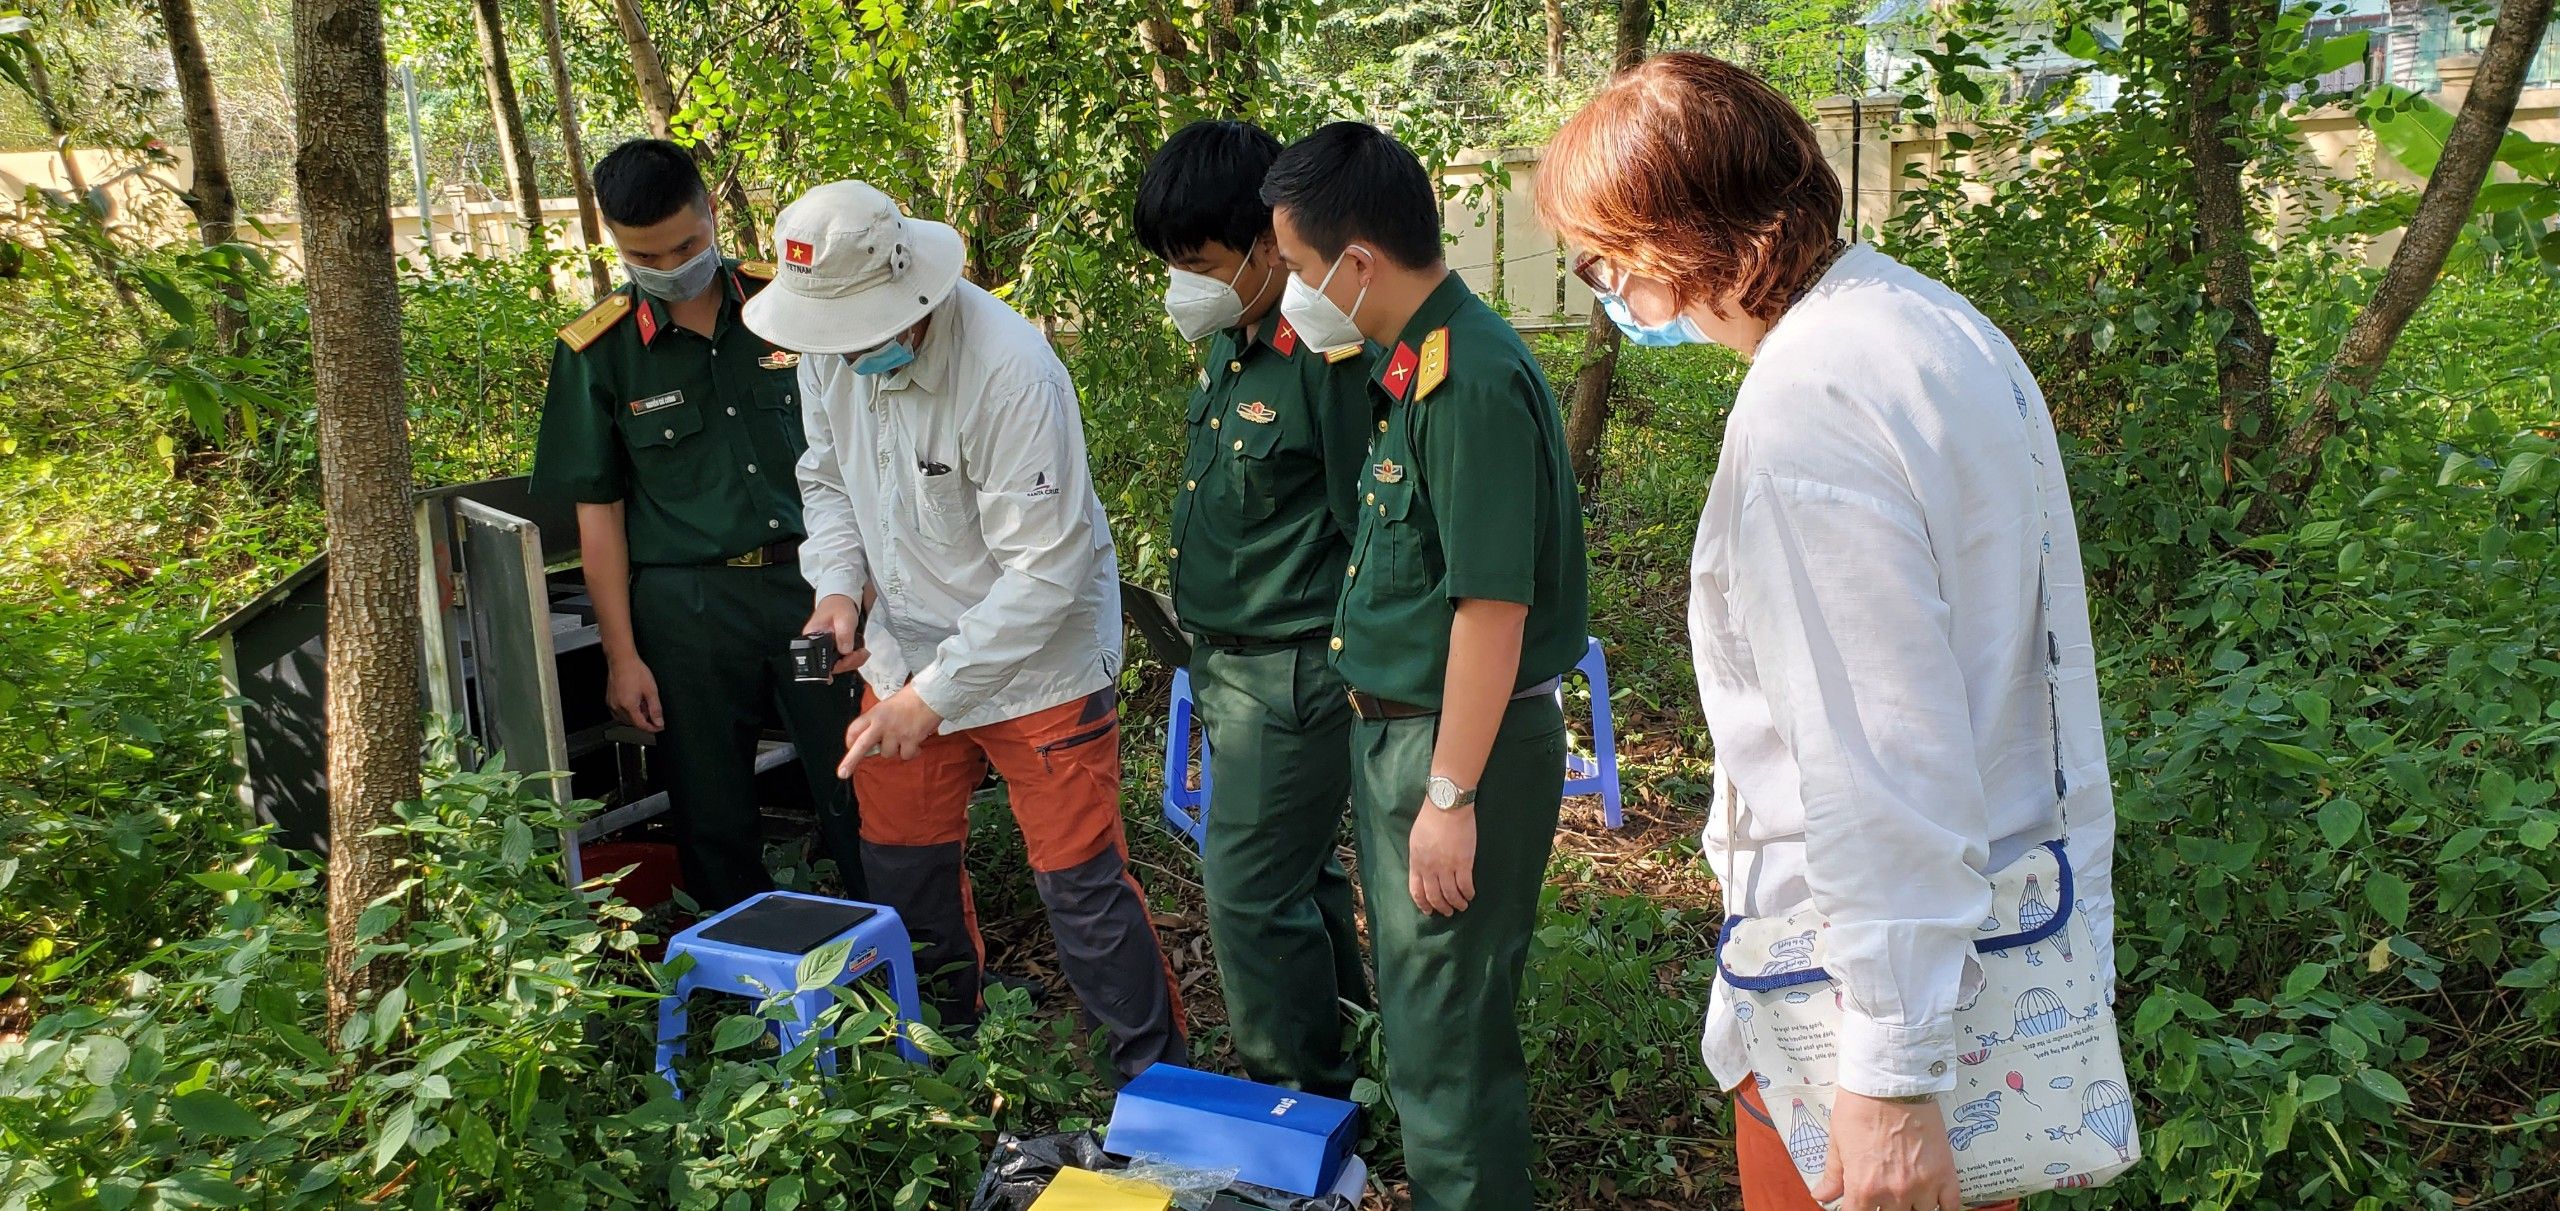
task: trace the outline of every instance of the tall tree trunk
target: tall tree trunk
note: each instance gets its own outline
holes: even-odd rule
[[[725,170],[716,175],[712,189],[720,201],[721,214],[729,223],[733,251],[742,258],[754,259],[763,255],[760,230],[741,172],[741,165],[734,161]],[[707,165],[714,158],[711,144],[698,144],[695,149],[697,157]]]
[[[2306,410],[2278,447],[2267,488],[2245,515],[2242,529],[2255,534],[2272,529],[2319,480],[2326,443],[2340,431],[2342,405],[2369,390],[2408,322],[2430,294],[2446,260],[2467,223],[2512,118],[2530,63],[2552,17],[2554,0],[2503,0],[2483,51],[2479,69],[2459,111],[2413,217],[2374,294],[2349,326],[2336,355],[2324,370]]]
[[[499,0],[472,0],[472,10],[484,85],[494,117],[509,188],[530,249],[541,251],[547,243],[541,194],[512,71]],[[549,291],[549,277],[545,275],[544,290]]]
[[[158,9],[179,90],[183,120],[189,142],[192,180],[184,200],[198,222],[201,241],[206,248],[217,248],[234,240],[239,209],[228,166],[227,147],[215,86],[192,0],[158,0]],[[245,290],[234,281],[223,288],[223,303],[215,308],[214,321],[217,347],[224,356],[239,356],[245,331]]]
[[[673,140],[673,120],[679,108],[674,90],[635,0],[612,0],[612,8],[622,33],[633,70],[642,107],[652,137]]]
[[[412,462],[404,421],[400,304],[392,243],[386,110],[389,84],[383,50],[380,0],[295,0],[296,189],[304,238],[327,547],[327,771],[330,805],[327,1007],[332,1041],[352,1014],[405,975],[391,958],[360,961],[359,917],[394,887],[405,845],[399,837],[371,835],[397,820],[395,806],[420,794],[419,631],[416,540],[410,509]]]
[[[1550,83],[1561,81],[1563,75],[1567,30],[1563,0],[1544,0],[1544,11],[1546,30],[1545,57],[1545,76]]]
[[[1169,135],[1177,126],[1181,98],[1193,88],[1184,65],[1192,53],[1192,47],[1169,17],[1157,10],[1141,20],[1136,31],[1139,44],[1147,59],[1159,118],[1159,136]]]
[[[2221,420],[2227,434],[2222,471],[2227,484],[2243,473],[2276,436],[2272,376],[2273,347],[2254,299],[2254,264],[2258,251],[2243,186],[2245,156],[2231,145],[2249,122],[2257,92],[2254,46],[2273,15],[2266,4],[2248,2],[2235,23],[2234,0],[2192,0],[2184,70],[2187,98],[2186,144],[2192,163],[2197,245],[2203,260],[2203,287],[2207,305],[2228,317],[2228,325],[2215,348]]]
[[[635,0],[612,0],[612,7],[626,45],[651,137],[669,140],[676,138],[673,123],[680,108],[677,95]],[[733,245],[742,256],[759,253],[762,241],[744,186],[734,172],[714,173],[715,150],[707,142],[696,141],[691,149],[730,225]]]
[[[1209,32],[1211,72],[1218,94],[1213,106],[1222,116],[1251,121],[1259,117],[1257,102],[1259,67],[1256,57],[1257,42],[1247,36],[1254,19],[1255,0],[1216,0]]]
[[[579,208],[579,219],[585,247],[583,253],[591,286],[591,301],[600,301],[613,287],[602,253],[604,242],[600,216],[583,147],[581,127],[567,63],[556,0],[539,0],[546,53],[562,135],[563,153]]]
[[[1586,502],[1598,494],[1601,465],[1600,454],[1610,412],[1610,399],[1622,336],[1596,300],[1589,317],[1583,354],[1569,399],[1566,428],[1570,463]],[[1613,71],[1623,71],[1643,61],[1655,18],[1657,0],[1620,0],[1613,52]]]

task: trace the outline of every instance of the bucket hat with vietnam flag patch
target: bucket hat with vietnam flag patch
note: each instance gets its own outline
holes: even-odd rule
[[[776,220],[775,237],[780,256],[771,285],[746,302],[742,317],[750,330],[779,346],[801,353],[852,353],[872,349],[917,323],[950,296],[961,275],[966,253],[961,236],[949,225],[905,216],[895,201],[868,184],[848,179],[815,187],[785,208]]]

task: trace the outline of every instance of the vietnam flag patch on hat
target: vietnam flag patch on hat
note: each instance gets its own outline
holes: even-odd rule
[[[803,241],[786,239],[784,243],[784,258],[786,263],[794,266],[809,267],[813,265],[815,259],[813,245]]]

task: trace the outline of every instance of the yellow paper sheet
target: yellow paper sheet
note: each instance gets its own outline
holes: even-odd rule
[[[1170,1191],[1150,1184],[1111,1178],[1089,1171],[1069,1167],[1060,1172],[1045,1192],[1032,1205],[1031,1211],[1166,1211],[1172,1202]]]

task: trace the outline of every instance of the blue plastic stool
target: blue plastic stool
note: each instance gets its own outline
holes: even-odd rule
[[[1589,683],[1592,706],[1593,758],[1568,751],[1564,793],[1569,796],[1596,794],[1602,795],[1605,827],[1613,830],[1622,827],[1622,800],[1607,670],[1601,640],[1591,636],[1585,655],[1576,667]],[[1562,699],[1562,687],[1558,687],[1559,703]]]
[[[1188,669],[1175,669],[1164,750],[1163,815],[1170,829],[1192,841],[1196,849],[1205,849],[1205,833],[1211,789],[1210,750],[1205,728],[1198,726]],[[1195,735],[1198,749],[1199,785],[1196,790],[1189,787],[1189,772]]]
[[[797,969],[805,953],[763,950],[701,937],[704,931],[756,903],[777,898],[824,904],[859,904],[874,911],[872,916],[819,945],[852,939],[845,967],[830,984],[844,985],[874,967],[885,966],[897,1012],[898,1046],[907,1059],[922,1065],[928,1059],[909,1037],[905,1025],[921,1021],[919,989],[910,939],[898,914],[886,906],[778,891],[753,897],[683,931],[668,943],[667,960],[688,954],[696,960],[659,1004],[656,1064],[659,1075],[676,1086],[675,1060],[683,1054],[688,998],[695,991],[718,992],[760,1001],[773,992],[789,993],[798,986]],[[827,987],[791,995],[795,1021],[773,1023],[772,1029],[784,1051],[796,1048],[834,998]],[[834,1071],[834,1051],[830,1045],[818,1057],[823,1070]]]

